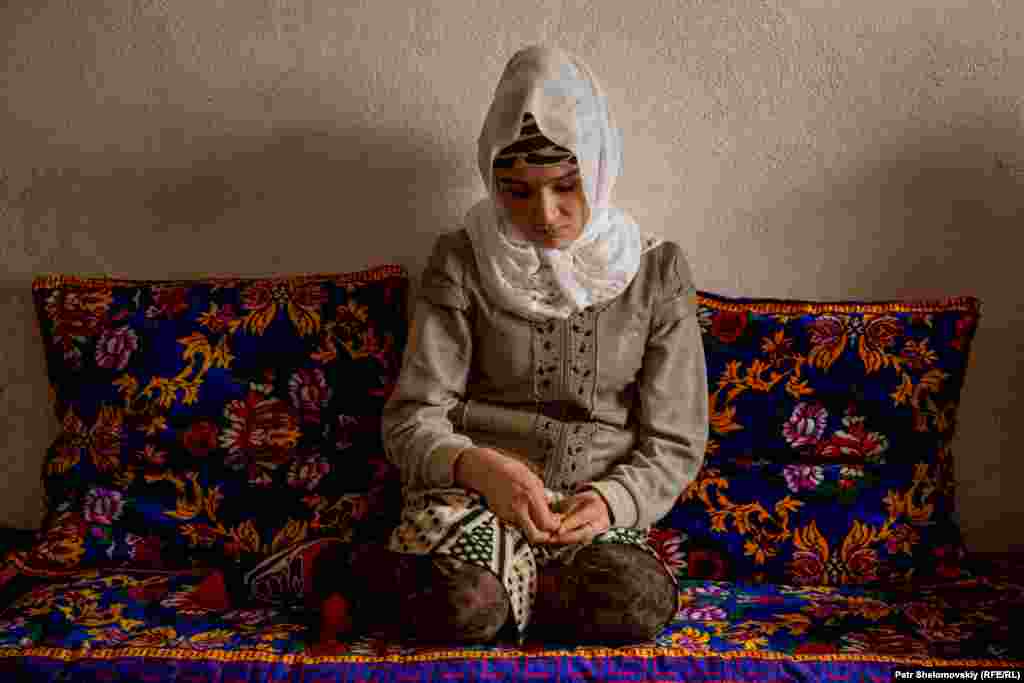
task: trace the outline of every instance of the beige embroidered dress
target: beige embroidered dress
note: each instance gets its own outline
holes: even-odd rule
[[[453,463],[459,451],[475,445],[499,448],[526,461],[552,491],[570,492],[577,484],[590,483],[608,502],[613,526],[642,529],[660,520],[699,470],[708,436],[708,396],[704,350],[696,317],[695,286],[680,246],[668,241],[647,252],[635,279],[621,295],[598,307],[586,309],[565,319],[534,323],[493,307],[481,289],[469,239],[462,230],[439,237],[424,274],[399,383],[385,408],[383,422],[384,442],[389,458],[400,468],[406,490],[453,487]]]
[[[646,544],[644,530],[665,515],[700,468],[708,435],[708,396],[705,361],[690,270],[679,245],[666,241],[644,253],[639,272],[621,296],[561,320],[532,322],[492,306],[482,288],[466,230],[440,235],[423,276],[400,379],[383,412],[383,437],[388,457],[401,469],[406,499],[402,520],[390,539],[392,551],[448,554],[490,568],[506,585],[520,635],[526,630],[536,591],[536,565],[552,559],[571,560],[571,548],[528,545],[524,535],[487,512],[479,496],[454,486],[453,462],[463,448],[488,445],[526,462],[542,479],[553,503],[585,483],[596,489],[609,505],[613,528],[593,541]]]

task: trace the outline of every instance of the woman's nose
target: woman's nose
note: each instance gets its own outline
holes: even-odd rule
[[[552,193],[547,193],[541,192],[533,207],[533,219],[535,225],[550,225],[554,223],[558,220],[559,211],[558,198]]]

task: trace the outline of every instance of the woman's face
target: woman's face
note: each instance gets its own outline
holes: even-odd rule
[[[498,199],[507,212],[510,219],[532,243],[545,248],[562,248],[581,236],[590,214],[578,169],[575,164],[564,162],[558,166],[542,167],[525,166],[509,169],[495,169],[495,174]]]

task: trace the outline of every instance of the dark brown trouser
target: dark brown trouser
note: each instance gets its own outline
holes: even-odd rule
[[[570,565],[552,565],[541,571],[534,614],[528,633],[529,637],[550,642],[604,643],[649,642],[665,627],[677,609],[675,587],[658,560],[638,548],[623,544],[606,543],[589,546],[579,551]],[[446,556],[416,556],[381,551],[374,561],[361,563],[365,569],[356,569],[367,596],[360,609],[369,627],[380,627],[398,637],[433,643],[483,643],[493,640],[509,619],[510,603],[502,582],[487,569]],[[383,620],[397,618],[399,623],[387,623]]]

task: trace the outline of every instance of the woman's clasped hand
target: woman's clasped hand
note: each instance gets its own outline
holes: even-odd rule
[[[585,543],[611,527],[608,509],[602,497],[592,490],[586,490],[560,501],[553,510],[548,501],[542,480],[522,462],[490,448],[478,447],[468,449],[459,456],[455,465],[455,484],[479,493],[485,498],[489,509],[501,520],[520,529],[531,544],[562,544]]]

